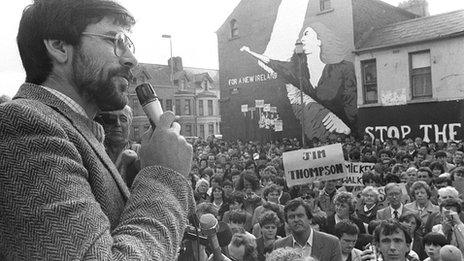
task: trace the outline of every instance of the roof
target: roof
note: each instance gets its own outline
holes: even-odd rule
[[[171,71],[169,65],[164,65],[143,63],[139,63],[134,69],[134,74],[136,77],[143,74],[155,85],[171,85]],[[174,79],[182,77],[186,77],[190,81],[195,79],[199,77],[204,77],[207,75],[208,78],[211,79],[213,84],[219,86],[219,77],[218,70],[190,67],[183,67],[183,72],[174,72]]]
[[[464,9],[447,13],[431,16],[408,20],[378,28],[372,30],[365,39],[358,47],[356,52],[385,48],[409,44],[426,41],[436,40],[455,36],[464,35]]]

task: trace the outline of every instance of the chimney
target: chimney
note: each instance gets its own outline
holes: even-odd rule
[[[429,16],[430,15],[429,13],[428,4],[427,0],[407,0],[400,3],[399,3],[398,7],[415,14],[421,17]]]
[[[169,67],[173,69],[173,73],[175,73],[183,70],[182,59],[183,58],[176,56],[178,57],[173,57],[168,59],[168,63]]]

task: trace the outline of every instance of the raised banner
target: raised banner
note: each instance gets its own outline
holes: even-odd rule
[[[258,108],[264,108],[264,100],[255,100],[255,107]]]
[[[375,164],[373,163],[354,162],[350,162],[346,161],[345,165],[347,176],[343,178],[342,177],[342,181],[344,186],[364,186],[363,182],[362,181],[362,177],[363,173],[367,172],[374,169]]]
[[[309,149],[304,149],[293,151],[283,153],[283,162],[286,180],[289,187],[297,185],[306,184],[316,180],[323,181],[340,179],[346,177],[345,166],[345,162],[343,154],[342,145],[338,143],[330,145]]]

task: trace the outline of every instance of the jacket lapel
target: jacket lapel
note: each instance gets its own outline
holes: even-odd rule
[[[62,115],[67,118],[78,131],[86,140],[111,174],[119,188],[126,202],[130,195],[129,190],[118,171],[106,152],[104,146],[96,137],[92,130],[97,123],[79,114],[74,111],[62,101],[54,95],[43,88],[37,85],[25,83],[20,88],[15,98],[23,98],[37,100],[53,108]]]
[[[314,256],[321,256],[323,255],[319,255],[324,252],[324,246],[322,243],[321,237],[319,233],[317,231],[313,230],[312,229],[312,233],[314,233],[313,238],[313,240],[311,248],[311,255]]]

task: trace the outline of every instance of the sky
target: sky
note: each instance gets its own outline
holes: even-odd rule
[[[181,56],[184,66],[211,69],[218,69],[217,40],[215,32],[223,23],[241,0],[119,0],[135,17],[137,22],[133,30],[132,38],[136,47],[136,56],[139,62],[145,63],[166,64],[170,56],[170,47],[169,39],[161,38],[164,33],[172,36],[173,56]],[[0,64],[0,78],[3,82],[0,86],[0,96],[4,94],[13,97],[20,85],[24,81],[25,75],[20,59],[15,40],[19,22],[23,8],[32,2],[32,0],[14,0],[2,4],[2,14],[0,18],[0,24],[7,25],[2,28],[2,41],[0,41],[0,56],[3,60]],[[464,8],[464,0],[428,0],[431,15],[447,12]],[[395,6],[402,0],[383,0]]]

